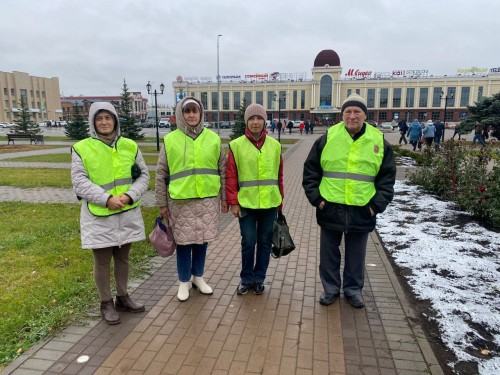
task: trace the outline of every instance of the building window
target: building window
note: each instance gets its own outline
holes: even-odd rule
[[[479,86],[478,89],[478,93],[477,100],[479,101],[483,96],[483,86]]]
[[[239,110],[241,105],[241,97],[240,92],[233,92],[233,110]]]
[[[279,95],[280,107],[281,110],[285,110],[286,108],[286,91],[279,91]]]
[[[208,97],[207,92],[201,92],[201,102],[204,108],[207,109],[208,109]]]
[[[427,107],[428,105],[428,88],[420,88],[419,105],[419,107]]]
[[[375,106],[375,89],[368,89],[367,94],[367,108],[374,108]],[[374,118],[370,119],[373,120],[373,119]]]
[[[393,97],[392,106],[395,108],[400,108],[401,106],[401,95],[402,91],[401,88],[394,88],[393,91]]]
[[[228,110],[230,109],[229,100],[229,92],[223,92],[223,110]]]
[[[292,107],[293,109],[297,109],[297,98],[298,100],[297,94],[297,90],[293,90]]]
[[[218,92],[212,92],[211,99],[211,109],[214,110],[218,110]]]
[[[387,112],[379,112],[379,121],[382,121],[387,120]]]
[[[448,99],[447,100],[446,106],[449,107],[453,107],[455,106],[456,88],[457,87],[449,87],[448,86],[446,95]],[[443,100],[446,100],[445,97],[446,96],[443,96]]]
[[[446,112],[446,116],[444,121],[446,122],[453,121],[453,118],[454,112],[450,111],[448,112]]]
[[[349,97],[352,93],[352,89],[348,89],[347,92],[347,97]]]
[[[355,90],[357,95],[360,95],[360,89],[357,89]]]
[[[224,113],[222,119],[222,121],[229,121],[230,119],[229,120],[229,115],[228,113]]]
[[[301,96],[300,107],[301,109],[305,109],[305,90],[301,90]]]
[[[331,106],[332,104],[332,79],[329,75],[325,75],[321,78],[320,83],[320,105],[323,106]]]
[[[246,106],[247,106],[251,104],[252,104],[252,92],[247,91],[245,92],[244,93],[244,99],[246,103],[245,102]]]
[[[269,110],[273,110],[274,108],[274,98],[275,92],[273,91],[268,91],[267,94],[267,107]]]
[[[440,87],[434,87],[433,91],[432,106],[433,107],[439,107],[440,105],[442,88]]]
[[[426,120],[427,114],[427,112],[418,112],[418,121],[422,122]]]
[[[406,93],[406,108],[412,108],[414,107],[415,99],[415,88],[407,88]]]
[[[470,87],[463,87],[461,88],[460,103],[460,107],[465,107],[469,104],[470,94]]]
[[[5,102],[5,107],[8,108],[9,106],[9,100],[5,100],[4,104]]]
[[[256,103],[262,105],[264,104],[263,97],[263,91],[256,91]]]
[[[3,92],[4,90],[4,95],[7,96],[8,96],[8,90],[9,89],[5,88],[4,88]]]
[[[439,120],[440,114],[440,112],[432,112],[431,115],[431,120],[435,121]]]
[[[468,112],[460,112],[459,115],[459,119],[461,120],[466,118],[468,114]]]
[[[15,96],[15,91],[12,87],[11,90],[11,96]]]
[[[380,100],[379,107],[382,108],[387,108],[388,106],[388,89],[386,88],[380,90]]]

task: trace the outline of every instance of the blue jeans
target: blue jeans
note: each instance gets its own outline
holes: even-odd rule
[[[191,275],[199,277],[203,276],[208,243],[201,244],[181,245],[177,245],[176,249],[178,277],[181,282],[187,282],[191,280]]]
[[[240,273],[241,282],[246,285],[251,285],[254,283],[263,283],[265,279],[267,270],[269,263],[272,244],[273,225],[277,215],[277,208],[263,209],[252,209],[242,208],[241,218],[239,218],[240,230],[242,238],[241,242],[242,248],[242,269]]]
[[[483,139],[482,134],[475,134],[473,138],[472,144],[475,144],[476,140],[481,144],[481,145],[486,146],[486,145]]]

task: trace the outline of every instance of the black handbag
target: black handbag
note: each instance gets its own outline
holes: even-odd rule
[[[292,252],[296,247],[290,234],[289,229],[285,217],[282,212],[278,210],[277,217],[274,223],[273,230],[273,237],[272,241],[273,245],[271,251],[271,256],[274,258],[280,258],[281,256],[285,256]]]

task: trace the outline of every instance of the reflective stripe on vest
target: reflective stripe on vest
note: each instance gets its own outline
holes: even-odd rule
[[[132,184],[132,178],[131,169],[135,162],[138,149],[137,143],[127,138],[119,137],[114,147],[108,145],[100,140],[92,138],[87,138],[76,143],[73,148],[81,158],[90,180],[108,193],[114,196],[118,196],[127,192]],[[88,208],[91,213],[96,216],[108,216],[126,211],[136,207],[140,204],[139,200],[130,205],[126,205],[122,210],[112,210],[87,201]]]
[[[384,152],[383,134],[372,126],[365,126],[365,133],[354,141],[347,131],[343,122],[328,129],[327,141],[321,155],[321,164],[323,171],[323,176],[319,188],[321,196],[330,202],[358,206],[365,206],[376,193],[374,182],[382,163]]]
[[[281,203],[282,199],[279,189],[278,177],[280,164],[281,146],[276,140],[270,137],[266,137],[262,147],[259,151],[244,135],[230,142],[230,147],[234,157],[238,173],[238,183],[239,187],[238,196],[238,201],[241,206],[247,208],[258,209],[278,207]]]
[[[221,184],[219,172],[219,161],[221,150],[221,141],[219,136],[214,132],[204,128],[195,140],[185,135],[181,130],[177,129],[164,137],[164,142],[170,176],[168,188],[169,194],[172,199],[184,199],[214,197],[218,195],[221,188]]]

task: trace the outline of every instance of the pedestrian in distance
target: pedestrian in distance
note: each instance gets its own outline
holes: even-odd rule
[[[282,131],[282,127],[283,125],[281,121],[279,120],[278,120],[276,125],[277,127],[278,134]]]
[[[486,147],[486,144],[484,140],[482,135],[483,133],[483,125],[480,121],[476,121],[475,126],[475,133],[472,142],[472,143],[474,146],[477,140],[483,147]]]
[[[294,125],[292,120],[289,120],[288,124],[287,125],[288,131],[289,129],[289,134],[292,134],[293,125]]]
[[[213,290],[204,280],[206,254],[209,242],[215,241],[219,235],[220,212],[228,212],[225,196],[225,181],[226,159],[220,137],[213,131],[203,126],[204,110],[201,102],[193,97],[184,97],[175,108],[177,129],[164,136],[156,170],[155,189],[156,203],[160,208],[160,217],[165,218],[171,217],[173,224],[173,234],[176,244],[176,256],[179,285],[177,295],[178,300],[182,302],[189,298],[191,287],[197,287],[202,294],[213,295]]]
[[[231,213],[239,220],[241,239],[242,268],[240,274],[240,282],[237,288],[237,295],[243,295],[253,288],[254,294],[259,295],[263,294],[265,289],[264,283],[270,259],[273,230],[273,224],[277,216],[277,211],[282,209],[282,203],[284,195],[283,178],[283,160],[281,154],[281,145],[273,138],[267,136],[267,132],[264,127],[266,112],[263,106],[258,104],[251,104],[246,109],[244,116],[246,126],[245,134],[231,141],[229,145],[226,179],[226,194]]]
[[[313,132],[315,125],[316,125],[314,120],[311,120],[310,125],[310,133],[313,134]]]
[[[445,124],[442,121],[438,120],[434,123],[435,130],[435,134],[434,139],[435,150],[437,151],[440,149],[440,145],[442,141],[444,141]]]
[[[435,137],[435,127],[431,120],[429,120],[425,125],[423,132],[423,134],[425,139],[425,143],[427,147],[431,147]]]
[[[421,139],[422,135],[422,128],[420,124],[417,119],[414,119],[412,123],[410,125],[407,132],[407,136],[409,139],[410,144],[413,146],[413,151],[416,151],[417,146]]]
[[[408,130],[408,126],[406,120],[404,119],[402,119],[399,123],[398,125],[400,134],[401,136],[398,143],[401,145],[403,141],[405,145],[408,143],[408,142],[406,138],[406,134]]]
[[[272,133],[276,132],[275,131],[276,125],[276,121],[274,119],[272,120],[271,129]]]
[[[120,317],[117,311],[141,312],[145,310],[144,305],[134,302],[128,294],[129,256],[132,243],[145,239],[145,231],[140,206],[142,195],[147,191],[149,182],[149,172],[136,142],[121,136],[118,117],[114,106],[107,102],[94,102],[89,108],[89,129],[90,137],[76,143],[72,148],[72,157],[71,176],[74,191],[82,203],[80,218],[82,249],[92,249],[94,260],[94,280],[100,299],[100,311],[107,324],[120,324]],[[116,287],[116,297],[114,301],[111,292],[111,260],[113,260],[114,276]]]
[[[301,123],[300,121],[299,127],[300,135],[302,135],[304,131],[305,126],[303,120]]]
[[[310,126],[310,122],[307,120],[306,120],[304,125],[305,129],[306,136],[307,135],[309,134]]]
[[[316,140],[304,164],[303,179],[303,187],[308,200],[316,209],[316,216],[320,231],[320,257],[319,274],[324,290],[319,299],[320,304],[326,306],[331,305],[339,296],[342,288],[345,297],[354,308],[364,308],[364,300],[362,294],[364,282],[366,249],[369,233],[375,229],[376,215],[382,213],[393,199],[396,169],[392,148],[379,130],[365,122],[367,115],[367,107],[365,99],[356,94],[352,94],[343,103],[341,108],[342,122],[330,127],[325,134]],[[343,237],[345,245],[345,253],[343,281],[340,274],[341,256],[340,246]]]

